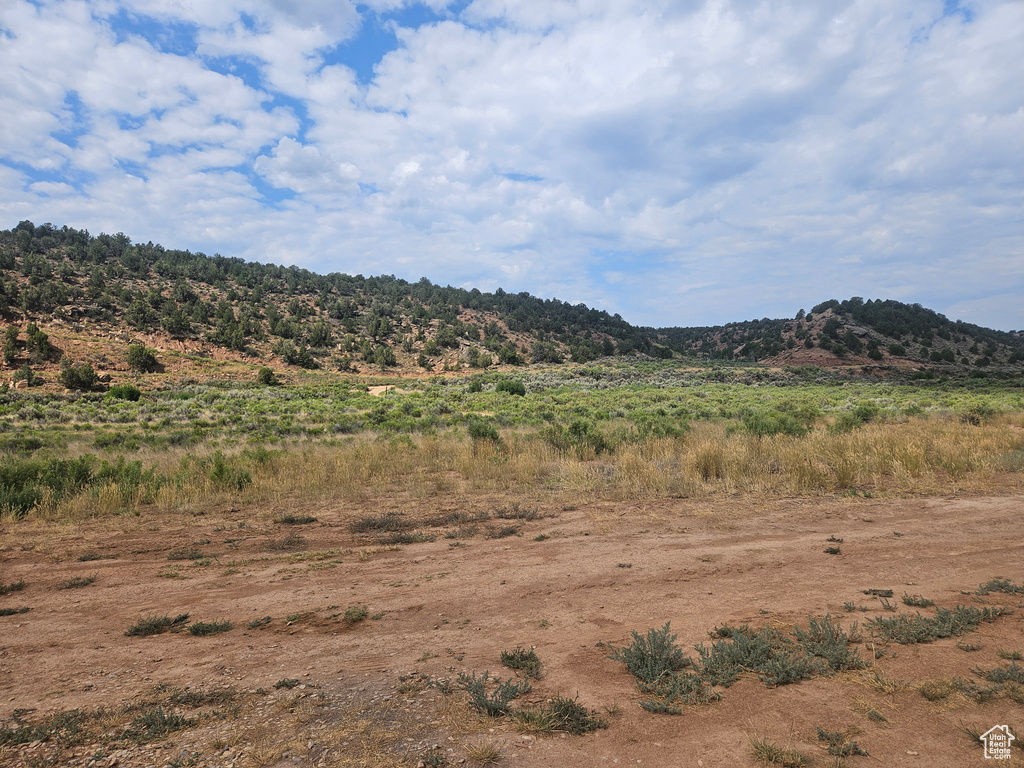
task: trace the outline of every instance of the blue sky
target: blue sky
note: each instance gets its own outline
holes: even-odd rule
[[[498,287],[600,307],[644,326],[707,325],[759,317],[784,317],[829,298],[890,298],[921,303],[949,316],[1001,329],[1024,329],[1024,4],[1014,0],[857,0],[828,2],[564,0],[367,0],[219,0],[215,2],[2,0],[0,15],[0,228],[25,219],[129,235],[133,240],[328,271],[398,276],[490,290]]]

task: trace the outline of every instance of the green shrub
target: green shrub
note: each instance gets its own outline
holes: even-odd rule
[[[518,380],[503,378],[496,383],[495,392],[505,392],[511,395],[518,396],[526,396],[526,388],[524,383]]]
[[[98,377],[91,365],[87,363],[78,366],[69,366],[61,370],[58,379],[62,386],[68,389],[84,391],[89,391],[98,383]]]
[[[135,371],[143,373],[151,373],[157,370],[159,365],[155,351],[142,345],[130,345],[127,351],[126,360],[130,368]]]
[[[257,382],[262,385],[267,386],[274,386],[280,384],[274,372],[270,367],[259,367],[257,374]]]
[[[475,440],[489,440],[495,442],[500,441],[500,436],[496,428],[493,424],[477,419],[471,419],[467,425],[467,429],[469,436]]]
[[[139,388],[131,384],[112,385],[108,392],[111,398],[134,402],[138,401],[141,397],[142,392]]]
[[[124,737],[141,744],[150,742],[163,737],[172,732],[193,726],[197,721],[193,718],[187,718],[172,711],[166,711],[161,707],[157,707],[136,716],[129,727],[124,733]]]
[[[194,636],[207,636],[230,631],[233,627],[230,621],[225,620],[215,621],[209,622],[195,622],[189,625],[187,629],[190,634]]]
[[[510,651],[502,651],[500,655],[501,664],[511,669],[522,672],[528,677],[539,678],[541,673],[542,664],[534,649],[527,650],[517,646],[517,647]]]
[[[361,605],[359,606],[351,606],[346,609],[343,618],[346,623],[351,624],[356,624],[366,619],[368,615],[368,610],[366,606]]]
[[[678,636],[670,632],[670,622],[666,622],[661,629],[651,628],[645,637],[633,630],[631,644],[620,649],[609,645],[608,658],[623,662],[631,674],[643,683],[651,684],[664,674],[677,671],[691,664],[692,660],[683,654],[676,642]]]
[[[743,425],[746,432],[759,437],[781,434],[799,437],[806,435],[808,431],[808,427],[797,419],[793,414],[773,412],[755,411],[746,413],[743,417]]]
[[[471,705],[479,711],[491,717],[497,717],[508,713],[512,701],[520,695],[531,691],[532,687],[528,680],[517,681],[510,679],[502,681],[498,678],[490,678],[489,672],[485,671],[479,678],[475,671],[470,675],[463,673],[459,674],[457,685],[469,695]],[[495,688],[491,693],[486,692],[489,682],[494,682]]]
[[[884,639],[893,641],[900,644],[914,644],[931,642],[937,639],[962,635],[977,629],[982,622],[992,622],[1007,611],[1000,608],[980,608],[958,605],[953,609],[939,609],[935,617],[926,617],[918,613],[913,615],[902,614],[892,617],[877,617],[866,622]]]
[[[607,721],[597,716],[596,711],[590,710],[579,704],[576,699],[570,699],[557,695],[542,707],[552,726],[552,730],[562,731],[574,735],[580,735],[608,727]]]
[[[167,631],[176,631],[184,626],[188,620],[189,614],[185,613],[177,615],[173,620],[167,616],[152,616],[141,618],[134,623],[124,634],[130,637],[135,636],[139,637],[160,634]]]

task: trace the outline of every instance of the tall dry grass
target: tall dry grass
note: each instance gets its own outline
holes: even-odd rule
[[[473,440],[463,434],[385,439],[366,434],[341,445],[310,445],[299,450],[229,456],[229,461],[252,477],[244,487],[227,487],[203,471],[181,472],[183,453],[154,454],[151,465],[169,478],[151,498],[131,497],[131,490],[114,486],[92,488],[74,497],[42,504],[28,517],[69,522],[87,517],[138,511],[151,505],[160,510],[186,512],[221,503],[281,507],[298,502],[362,501],[397,497],[408,500],[485,493],[519,493],[574,498],[640,499],[748,494],[803,496],[840,494],[851,490],[878,495],[913,495],[946,493],[959,489],[978,491],[1018,491],[1024,488],[1024,414],[998,415],[977,426],[952,418],[924,418],[895,423],[873,423],[843,434],[819,427],[803,437],[780,435],[757,437],[724,423],[698,422],[682,438],[660,438],[618,445],[612,453],[561,452],[536,433],[507,431],[500,442]]]

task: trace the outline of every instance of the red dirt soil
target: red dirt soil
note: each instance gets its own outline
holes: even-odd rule
[[[157,686],[234,686],[245,702],[234,719],[208,720],[145,747],[88,743],[59,753],[48,743],[0,748],[0,764],[21,766],[49,755],[60,765],[252,765],[415,765],[430,745],[440,745],[453,765],[467,757],[466,745],[489,739],[502,747],[502,764],[528,768],[602,766],[754,766],[749,740],[756,736],[798,750],[821,766],[829,759],[815,729],[848,732],[871,757],[848,757],[847,766],[981,766],[989,763],[961,726],[986,730],[1001,723],[1024,732],[1024,707],[1002,696],[980,705],[959,694],[932,704],[915,687],[927,678],[974,678],[970,668],[1006,666],[998,651],[1024,650],[1024,611],[1001,617],[962,639],[981,647],[968,653],[952,638],[915,646],[889,645],[872,670],[911,684],[895,694],[882,693],[853,671],[769,690],[751,674],[723,691],[721,701],[671,717],[641,710],[636,686],[622,664],[608,659],[602,640],[618,645],[669,620],[684,650],[709,639],[708,631],[722,624],[791,627],[828,612],[847,626],[887,612],[863,590],[892,589],[902,612],[901,594],[920,594],[947,608],[959,603],[1019,606],[1019,595],[968,595],[994,576],[1024,582],[1024,519],[1020,495],[993,498],[726,500],[580,503],[579,508],[540,507],[548,517],[526,523],[517,537],[434,541],[374,552],[370,541],[349,533],[348,522],[392,504],[343,505],[288,511],[317,516],[314,524],[281,525],[275,510],[213,512],[197,517],[166,513],[61,527],[15,522],[0,532],[0,583],[25,582],[24,589],[0,596],[0,608],[31,607],[28,613],[0,617],[0,721],[32,708],[30,719],[61,711],[138,700]],[[585,736],[519,734],[508,721],[453,716],[451,702],[434,690],[401,692],[399,676],[415,672],[438,678],[473,670],[507,676],[498,654],[516,646],[535,647],[546,672],[526,701],[538,703],[560,692],[608,718],[610,727]],[[142,616],[185,613],[197,621],[230,620],[233,630],[206,638],[181,632],[128,638],[124,631]],[[474,498],[423,503],[408,515],[496,509],[508,499]],[[170,549],[195,546],[213,561],[169,561]],[[363,604],[372,618],[349,625],[336,614]],[[374,721],[400,735],[390,741],[354,724]],[[68,578],[97,575],[85,588],[57,589]],[[824,553],[829,536],[843,539],[838,556]],[[305,687],[274,689],[275,682],[291,678]],[[248,629],[248,621],[272,616],[265,628]],[[868,707],[883,714],[888,723],[866,717]],[[848,601],[871,610],[847,613]],[[108,558],[80,562],[86,552]]]

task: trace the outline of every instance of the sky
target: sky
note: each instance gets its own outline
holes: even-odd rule
[[[707,0],[458,0],[216,0],[0,0],[0,229],[24,220],[127,235],[134,241],[348,274],[387,274],[488,291],[500,288],[602,308],[640,326],[694,326],[765,317],[789,317],[828,298],[888,298],[923,304],[950,317],[1005,330],[1024,328],[1024,3],[1019,0]]]

